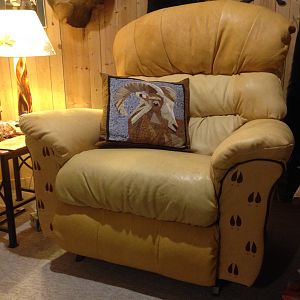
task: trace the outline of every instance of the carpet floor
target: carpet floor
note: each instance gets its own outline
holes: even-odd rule
[[[292,203],[274,202],[271,209],[268,230],[268,240],[266,248],[265,261],[258,281],[253,287],[248,288],[238,284],[229,283],[225,284],[219,297],[211,296],[211,288],[203,287],[181,282],[150,273],[87,258],[80,262],[75,262],[75,256],[60,249],[53,241],[43,237],[42,233],[37,231],[29,225],[29,213],[33,210],[32,205],[27,207],[27,211],[16,218],[19,246],[12,249],[7,247],[8,239],[7,234],[0,232],[0,299],[18,300],[27,299],[37,300],[84,299],[198,299],[209,300],[213,299],[228,300],[274,300],[281,299],[280,293],[288,283],[300,277],[297,271],[300,267],[300,206]]]

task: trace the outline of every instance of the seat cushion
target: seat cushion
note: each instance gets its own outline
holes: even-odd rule
[[[55,189],[61,201],[74,205],[101,208],[117,212],[125,212],[140,216],[167,221],[172,221],[201,226],[209,226],[217,220],[217,204],[214,187],[210,175],[210,156],[189,153],[152,149],[130,149],[96,149],[83,152],[74,156],[62,167],[57,175]]]

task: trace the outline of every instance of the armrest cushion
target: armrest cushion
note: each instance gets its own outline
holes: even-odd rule
[[[286,162],[289,158],[292,152],[294,144],[293,134],[287,125],[281,121],[272,119],[260,119],[248,122],[237,130],[220,144],[214,152],[211,159],[211,171],[215,184],[219,184],[226,173],[228,169],[239,163],[257,159],[273,160]]]
[[[20,117],[20,127],[24,134],[36,140],[39,140],[55,149],[55,154],[59,156],[58,159],[64,162],[70,158],[75,154],[90,149],[95,148],[95,145],[99,139],[100,131],[100,124],[103,110],[79,108],[81,109],[70,109],[54,111],[49,111],[26,114]]]

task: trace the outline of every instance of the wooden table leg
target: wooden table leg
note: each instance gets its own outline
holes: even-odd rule
[[[15,181],[16,200],[17,201],[22,201],[23,199],[21,187],[20,172],[19,166],[19,162],[18,157],[14,157],[13,160],[14,173]]]
[[[9,239],[9,248],[13,248],[18,246],[16,234],[15,220],[14,215],[14,211],[12,195],[11,182],[9,166],[8,161],[9,160],[2,156],[1,161],[1,167],[3,183],[4,193],[4,200],[6,208],[7,223]]]

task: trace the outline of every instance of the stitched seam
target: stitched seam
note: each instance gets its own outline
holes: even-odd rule
[[[160,241],[161,223],[162,224],[160,220],[159,223],[157,234],[157,239],[156,254],[156,271],[159,272],[160,268],[159,261]]]
[[[176,67],[176,71],[174,66],[171,62],[170,59],[166,50],[166,46],[165,46],[166,44],[164,40],[162,32],[162,28],[163,16],[166,10],[164,9],[162,13],[161,12],[160,26],[160,30],[161,38],[163,46],[164,51],[168,60],[169,64],[172,68],[172,72],[175,73],[177,73],[179,71],[182,73],[184,73],[180,70],[178,70]]]
[[[241,50],[237,61],[236,70],[235,69],[236,73],[238,71],[237,69],[240,63],[240,60],[241,58],[247,43],[251,34],[253,30],[253,28],[256,23],[258,19],[261,14],[261,11],[255,18],[253,22],[246,38],[243,45]]]
[[[214,72],[214,68],[216,56],[218,51],[217,50],[217,45],[219,33],[220,26],[222,17],[223,17],[224,8],[225,6],[225,1],[221,12],[221,14],[219,20],[218,26],[216,34],[216,38],[215,45],[214,54],[212,64],[211,70],[211,74],[215,74],[212,72]]]
[[[100,232],[100,226],[102,225],[98,224],[97,231],[97,237],[96,241],[97,245],[96,243],[97,254],[101,257],[102,255],[102,251],[101,247],[99,234]]]
[[[136,26],[137,22],[135,22],[134,25],[134,29],[133,38],[134,46],[136,53],[137,59],[138,57],[139,64],[138,68],[140,73],[143,75],[146,73],[140,68],[143,68],[143,63],[142,65],[141,59],[138,53],[136,43]]]

